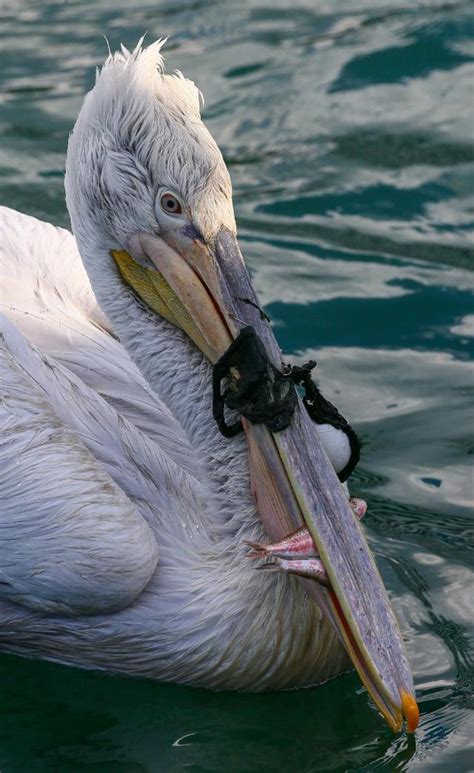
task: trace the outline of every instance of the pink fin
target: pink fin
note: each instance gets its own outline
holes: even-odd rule
[[[281,541],[277,543],[269,544],[246,541],[244,542],[254,550],[249,554],[249,557],[256,557],[277,556],[281,558],[304,558],[315,557],[317,554],[315,545],[310,533],[306,527],[301,527],[287,536]]]
[[[329,579],[322,563],[319,559],[315,558],[292,560],[288,560],[275,557],[274,562],[262,565],[257,569],[272,572],[283,572],[300,576],[317,581],[320,584],[329,587],[330,585]]]

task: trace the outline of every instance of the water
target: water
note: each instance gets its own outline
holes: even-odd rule
[[[67,134],[106,49],[101,33],[106,33],[113,49],[122,40],[130,47],[146,29],[150,40],[168,33],[167,62],[195,79],[206,95],[205,117],[224,152],[232,173],[240,232],[257,287],[287,352],[319,360],[321,384],[358,427],[365,442],[362,462],[353,482],[353,492],[369,500],[366,529],[401,623],[415,675],[422,717],[416,739],[392,735],[371,708],[353,673],[317,689],[259,696],[213,693],[106,676],[0,656],[0,768],[3,773],[58,771],[141,773],[145,771],[466,771],[474,769],[472,599],[471,461],[474,316],[470,248],[472,225],[473,27],[470,3],[409,0],[383,3],[378,0],[293,0],[290,11],[282,0],[208,1],[204,0],[51,2],[1,0],[0,202],[66,226],[62,181]]]

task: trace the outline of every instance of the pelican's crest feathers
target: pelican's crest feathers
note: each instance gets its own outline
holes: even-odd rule
[[[175,107],[180,109],[183,113],[188,113],[191,109],[200,119],[200,105],[203,101],[202,94],[193,82],[185,77],[178,69],[171,74],[165,72],[164,58],[160,51],[169,38],[160,38],[148,46],[143,47],[144,35],[140,39],[134,49],[130,52],[122,43],[120,51],[113,53],[109,50],[109,54],[102,68],[97,70],[96,85],[103,84],[107,88],[114,88],[118,90],[139,89],[150,90],[164,104],[169,108]]]
[[[95,85],[86,97],[70,139],[66,172],[66,194],[70,213],[77,235],[83,234],[85,241],[92,238],[91,225],[95,222],[97,226],[92,252],[96,254],[101,235],[106,233],[108,250],[118,240],[125,244],[131,229],[159,231],[154,213],[155,199],[159,189],[174,191],[192,212],[201,232],[209,237],[222,225],[235,229],[230,178],[219,149],[201,119],[200,112],[201,95],[197,87],[180,72],[165,73],[161,50],[167,38],[162,38],[144,48],[142,37],[131,52],[123,46],[120,51],[109,54],[97,77]]]

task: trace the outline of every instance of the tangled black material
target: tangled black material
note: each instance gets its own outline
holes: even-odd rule
[[[351,426],[332,403],[323,396],[310,375],[317,364],[313,359],[301,366],[285,365],[281,373],[270,360],[262,342],[253,328],[249,326],[243,329],[214,367],[213,372],[213,414],[221,433],[226,437],[233,437],[244,429],[240,418],[228,425],[225,418],[225,409],[235,412],[255,424],[263,424],[273,432],[279,432],[288,427],[291,422],[298,400],[296,386],[304,389],[303,403],[311,419],[319,424],[329,424],[345,433],[349,441],[351,452],[349,462],[337,476],[343,483],[350,475],[360,459],[360,441]],[[223,379],[225,383],[224,391],[220,391]]]
[[[304,390],[303,402],[311,419],[318,424],[329,424],[335,428],[344,432],[348,439],[351,452],[348,463],[338,474],[340,481],[344,482],[349,478],[360,459],[361,443],[355,431],[345,418],[331,402],[324,397],[311,377],[311,373],[317,364],[315,360],[311,360],[301,366],[286,365],[284,370],[296,385],[302,386]]]
[[[278,432],[288,427],[297,403],[297,395],[293,383],[276,368],[270,360],[262,342],[252,327],[248,326],[243,329],[214,367],[213,374],[213,415],[222,434],[227,437],[232,437],[243,430],[241,421],[237,420],[231,424],[226,423],[224,411],[225,407],[240,414],[255,424],[264,423],[272,432]],[[227,383],[225,389],[221,393],[221,383],[225,379]]]

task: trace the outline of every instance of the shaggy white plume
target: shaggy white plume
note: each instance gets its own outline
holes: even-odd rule
[[[123,44],[120,51],[109,55],[102,68],[97,70],[96,84],[108,90],[114,84],[119,89],[123,89],[127,80],[131,89],[148,87],[151,93],[169,110],[178,112],[187,119],[200,119],[200,103],[203,99],[202,95],[196,86],[194,82],[184,77],[180,71],[176,71],[172,74],[165,74],[164,61],[161,50],[168,38],[162,38],[143,49],[144,35],[131,53]]]
[[[133,231],[160,232],[155,213],[155,203],[159,190],[173,191],[184,203],[193,221],[208,240],[223,226],[235,230],[230,177],[219,149],[200,118],[200,93],[192,81],[186,79],[181,73],[165,74],[161,49],[165,41],[161,39],[144,49],[141,40],[131,53],[123,47],[121,51],[110,55],[97,76],[96,85],[87,96],[70,139],[66,175],[66,195],[74,231],[80,242],[82,253],[97,253],[97,248],[123,247]]]

